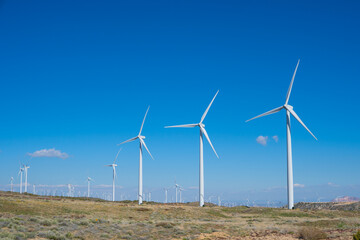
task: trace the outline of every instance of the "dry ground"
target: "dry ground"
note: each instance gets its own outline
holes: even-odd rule
[[[276,239],[299,239],[302,232],[310,233],[310,237],[303,234],[305,239],[352,239],[352,235],[360,228],[360,211],[316,210],[292,210],[268,208],[227,207],[209,206],[201,208],[191,204],[169,204],[145,203],[140,207],[134,202],[110,202],[93,199],[84,199],[34,196],[29,194],[25,195],[20,195],[16,193],[0,192],[0,239],[177,239],[181,240],[188,239],[263,239],[267,240]],[[314,231],[321,232],[320,237],[313,233]]]

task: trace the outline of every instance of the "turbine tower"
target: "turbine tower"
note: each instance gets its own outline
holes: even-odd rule
[[[10,179],[10,184],[11,186],[10,191],[13,192],[13,182],[14,178],[12,176]]]
[[[27,183],[28,169],[31,167],[28,165],[23,165],[23,167],[25,175],[25,188],[24,192],[27,193],[27,189],[28,181]]]
[[[88,189],[87,196],[89,199],[90,195],[90,182],[94,180],[89,177],[87,179],[88,185]]]
[[[145,147],[151,158],[153,159],[153,158],[145,143],[144,138],[145,140],[145,136],[142,136],[141,134],[144,124],[148,111],[150,106],[149,106],[145,114],[140,130],[137,136],[118,144],[119,145],[130,142],[134,141],[137,139],[139,139],[139,162],[139,176],[138,195],[138,201],[139,205],[142,204],[143,200],[143,187],[142,182],[143,184],[142,173],[142,147]]]
[[[175,200],[176,204],[178,201],[178,188],[181,186],[177,184],[175,179],[175,186],[174,186],[176,194],[174,195],[176,195]]]
[[[203,122],[209,110],[219,91],[220,90],[218,90],[210,103],[201,118],[200,122],[196,124],[190,124],[171,126],[167,126],[164,128],[190,128],[199,127],[200,131],[200,152],[199,156],[200,160],[199,167],[199,204],[201,207],[204,206],[204,178],[203,157],[203,135],[206,138],[213,150],[218,159],[219,158],[214,148],[206,131]]]
[[[182,194],[181,194],[184,189],[180,186],[179,187],[179,202],[182,203]]]
[[[165,195],[165,199],[164,203],[168,203],[168,188],[164,188]]]
[[[20,175],[20,194],[22,194],[22,178],[24,169],[21,167],[21,164],[20,167],[18,175]]]
[[[287,140],[287,182],[288,204],[288,208],[291,209],[294,207],[294,202],[293,183],[293,179],[292,156],[291,136],[290,121],[290,115],[291,115],[311,134],[317,141],[317,139],[314,135],[306,126],[292,108],[294,107],[288,104],[294,80],[298,67],[300,60],[298,60],[295,70],[293,74],[289,88],[286,96],[286,100],[284,105],[259,115],[246,121],[247,122],[252,120],[258,118],[275,113],[276,113],[284,109],[286,110],[286,118]]]
[[[104,166],[112,167],[113,169],[113,181],[112,186],[113,190],[112,201],[115,201],[115,185],[116,171],[116,167],[119,166],[115,163],[119,154],[121,150],[121,148],[120,148],[114,160],[113,164],[107,165]]]

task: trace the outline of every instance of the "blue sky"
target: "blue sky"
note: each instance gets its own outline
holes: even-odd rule
[[[137,135],[147,106],[151,106],[143,131],[148,146],[154,157],[154,162],[145,152],[144,167],[144,187],[150,189],[173,185],[174,178],[186,188],[198,186],[198,129],[163,129],[165,125],[198,122],[218,88],[219,93],[204,122],[213,144],[220,156],[218,160],[207,143],[204,144],[205,176],[205,194],[257,191],[286,186],[286,151],[285,112],[244,123],[247,119],[283,104],[288,86],[297,61],[301,60],[289,103],[320,141],[316,141],[292,118],[294,182],[308,186],[322,186],[331,183],[344,188],[360,184],[356,178],[360,166],[359,87],[360,19],[358,15],[360,4],[355,1],[255,1],[242,2],[236,1],[128,1],[59,1],[0,1],[0,77],[1,81],[0,96],[1,117],[0,122],[0,184],[7,184],[11,176],[16,177],[19,161],[26,162],[30,158],[27,154],[43,149],[56,149],[68,154],[69,158],[34,158],[30,160],[29,182],[37,184],[84,184],[87,176],[94,178],[97,184],[111,184],[111,169],[102,166],[112,162],[118,148],[116,144]],[[119,156],[117,184],[129,189],[136,188],[138,176],[138,143],[128,143]],[[257,136],[269,136],[266,147],[256,143]],[[308,197],[315,195],[314,191],[308,191]],[[359,192],[355,190],[352,195],[360,197]],[[285,193],[278,199],[287,199]],[[271,140],[276,134],[278,142]]]

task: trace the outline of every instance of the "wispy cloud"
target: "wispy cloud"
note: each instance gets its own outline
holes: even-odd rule
[[[296,183],[295,182],[294,187],[300,188],[304,188],[306,186],[303,184]]]
[[[261,135],[256,138],[257,143],[262,144],[260,145],[266,146],[267,145],[268,137],[269,136],[261,136]]]
[[[333,187],[339,187],[339,185],[331,182],[330,182],[326,185]]]
[[[28,153],[29,156],[34,157],[52,157],[64,159],[68,158],[70,156],[67,153],[63,152],[59,151],[61,150],[57,150],[54,148],[50,149],[44,149],[36,151],[33,153]]]
[[[276,135],[271,138],[277,143],[279,141],[279,137]]]

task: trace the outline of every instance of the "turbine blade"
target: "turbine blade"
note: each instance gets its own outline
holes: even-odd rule
[[[276,108],[264,113],[250,119],[245,122],[248,122],[254,119],[262,117],[268,115],[278,112],[282,109],[283,109],[283,106]]]
[[[139,136],[135,137],[134,137],[119,144],[116,145],[120,145],[125,143],[130,142],[131,142],[137,139],[138,137]]]
[[[290,96],[294,80],[298,67],[300,60],[301,59],[299,59],[296,66],[295,71],[294,71],[292,79],[287,93],[285,105],[288,103]]]
[[[138,135],[140,135],[142,131],[145,120],[150,106],[148,106],[147,110],[144,117],[140,130]]]
[[[200,123],[202,123],[206,116],[211,106],[217,95],[219,91],[220,90],[218,90],[210,103],[204,113],[201,118]]]
[[[165,126],[165,128],[192,128],[198,126],[198,124],[187,124],[183,125],[179,125],[169,126]]]
[[[105,165],[103,166],[111,167],[113,165]]]
[[[153,160],[154,160],[154,159],[146,145],[143,139],[139,138],[141,143],[145,148]]]
[[[115,164],[115,160],[116,161],[119,154],[122,149],[123,148],[120,148],[114,160],[113,164]]]
[[[315,136],[306,126],[295,112],[293,109],[287,108],[287,109],[297,120],[313,137],[317,140],[318,140]]]
[[[205,128],[201,127],[200,128],[201,132],[204,134],[207,140],[212,148],[214,152],[217,157],[218,159],[219,157],[214,148],[206,131]]]

